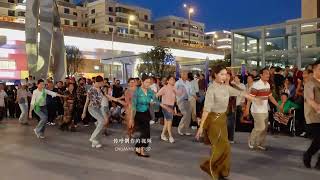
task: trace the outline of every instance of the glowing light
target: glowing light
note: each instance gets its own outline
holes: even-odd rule
[[[24,10],[25,11],[26,10],[26,6],[21,4],[19,4],[16,6],[16,10]]]
[[[129,15],[129,21],[134,21],[136,18],[137,17],[133,15]]]
[[[148,45],[132,44],[134,43],[115,42],[103,40],[92,39],[88,38],[84,38],[69,36],[65,36],[65,45],[77,46],[82,52],[95,52],[99,49],[104,49],[108,50],[121,51],[131,52],[135,54],[139,54],[147,52],[153,48],[153,46]],[[223,59],[224,55],[217,54],[213,53],[206,53],[187,50],[177,49],[171,49],[171,52],[174,57],[191,58],[204,60],[207,56],[211,60]],[[25,41],[25,33],[24,31],[8,29],[0,28],[0,34],[6,36],[8,40]],[[32,47],[32,52],[36,52],[36,46],[32,45],[28,45]],[[92,59],[100,59],[95,55],[91,55]],[[3,53],[0,48],[0,53],[4,54]],[[84,57],[88,57],[88,55],[84,55]],[[9,51],[14,53],[14,50]],[[113,48],[111,47],[113,43]]]
[[[190,14],[194,13],[194,9],[192,8],[190,8],[189,11]]]
[[[226,41],[230,42],[233,41],[229,38],[222,38],[224,39],[219,39],[216,41],[221,42],[226,42]]]

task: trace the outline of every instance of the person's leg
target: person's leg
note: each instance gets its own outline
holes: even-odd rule
[[[27,123],[27,111],[28,109],[27,104],[19,104],[19,105],[21,112],[19,119],[19,122],[23,124],[26,123]]]
[[[183,116],[179,124],[178,128],[178,132],[180,135],[180,133],[184,134],[182,133],[187,133],[187,131],[188,131],[191,120],[191,114],[189,101],[184,101],[179,104],[179,108],[181,112],[181,113]]]
[[[264,147],[265,146],[266,136],[267,138],[268,124],[268,113],[264,114],[261,114],[261,118],[262,124],[260,124],[264,126],[262,126],[263,130],[260,133],[259,137],[259,141],[258,146],[260,146]]]
[[[4,107],[0,107],[0,121],[2,121],[4,117],[5,109]]]
[[[40,135],[44,135],[45,128],[48,118],[47,114],[47,110],[46,107],[41,107],[41,110],[39,112],[35,112],[38,116],[40,119],[40,120],[36,128],[35,129],[36,133]]]
[[[167,120],[167,130],[169,137],[173,137],[172,132],[172,120]]]
[[[259,137],[260,133],[264,130],[264,123],[262,119],[261,121],[261,115],[258,113],[252,113],[252,114],[254,121],[254,128],[253,128],[251,133],[250,135],[249,142],[249,146],[250,148],[258,146]]]
[[[100,108],[97,108],[89,107],[89,113],[97,120],[97,124],[95,129],[90,138],[90,142],[91,140],[94,146],[94,144],[98,145],[99,144],[99,140],[98,138],[100,133],[104,126],[104,118]]]
[[[307,168],[310,168],[311,166],[311,162],[312,156],[316,154],[319,151],[320,147],[320,124],[311,124],[307,126],[310,131],[313,139],[311,144],[307,151],[304,154],[304,163]],[[318,163],[317,164],[318,166]]]
[[[196,122],[197,121],[196,106],[196,99],[193,97],[192,96],[189,100],[191,113],[191,118],[193,122]]]
[[[167,125],[167,121],[168,120],[164,119],[164,123],[161,135],[161,139],[165,137],[166,137]]]
[[[235,121],[235,117],[233,112],[229,112],[227,118],[228,122],[227,127],[228,125],[227,129],[228,127],[228,137],[229,141],[234,141]]]

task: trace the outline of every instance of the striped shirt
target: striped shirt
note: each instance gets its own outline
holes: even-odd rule
[[[262,102],[263,103],[257,103],[254,101],[252,102],[251,111],[253,113],[268,113],[268,99],[272,94],[271,90],[270,89],[270,84],[267,82],[263,82],[260,78],[260,80],[254,83],[251,88],[250,95],[258,98],[263,99]]]

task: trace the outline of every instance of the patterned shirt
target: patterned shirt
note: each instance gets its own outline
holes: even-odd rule
[[[268,99],[272,94],[270,87],[270,85],[268,82],[264,82],[260,79],[259,81],[255,82],[251,88],[250,95],[262,99],[262,103],[258,103],[254,101],[252,102],[251,111],[253,113],[268,113]]]
[[[159,102],[155,95],[155,93],[150,89],[147,90],[147,94],[145,94],[141,87],[138,87],[133,95],[132,102],[132,109],[138,112],[146,112],[150,109],[149,108],[151,102],[156,102],[154,103],[159,104]]]
[[[75,103],[78,108],[83,108],[86,100],[86,93],[87,95],[86,87],[84,86],[78,86],[77,90],[76,91],[76,101]]]
[[[103,96],[103,94],[101,90],[99,91],[94,87],[93,87],[89,89],[88,93],[88,97],[90,101],[89,106],[92,107],[100,108],[101,107],[101,103]]]

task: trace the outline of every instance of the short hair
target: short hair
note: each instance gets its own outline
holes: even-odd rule
[[[188,79],[192,81],[193,80],[194,80],[193,74],[194,73],[190,72],[188,74]]]
[[[266,68],[264,68],[260,70],[259,74],[262,75],[264,71],[268,71],[268,72],[270,71]]]
[[[96,82],[102,82],[104,80],[102,76],[98,75],[100,76],[95,77]]]
[[[283,69],[279,67],[276,67],[275,72],[277,72],[277,73],[281,71]]]
[[[176,79],[173,75],[168,75],[170,76],[166,77],[166,81],[169,81],[171,78]]]
[[[43,79],[39,79],[37,82],[37,84],[41,84],[39,83],[44,82],[44,80]]]
[[[141,78],[142,82],[143,82],[148,79],[150,79],[150,76],[146,75],[148,74],[143,74]]]
[[[133,78],[129,78],[128,81],[129,84],[130,82],[131,81],[135,81],[137,79]]]
[[[316,60],[312,65],[313,70],[316,66],[320,64],[320,59],[318,60]]]
[[[212,77],[215,78],[215,74],[217,74],[221,72],[222,70],[226,69],[226,67],[222,65],[217,65],[213,67],[212,70]]]

